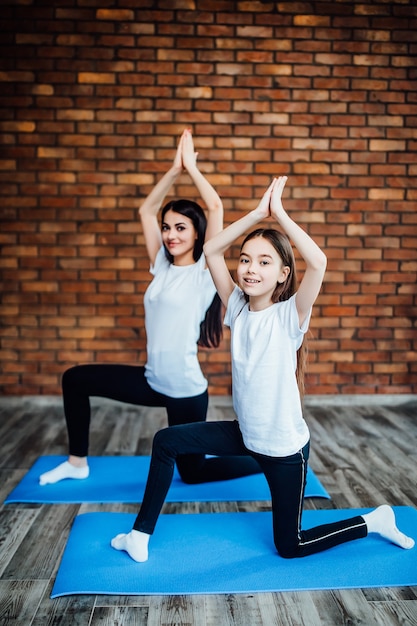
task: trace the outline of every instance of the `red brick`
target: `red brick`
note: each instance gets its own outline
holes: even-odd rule
[[[192,126],[202,169],[224,198],[226,224],[254,206],[273,175],[290,175],[285,203],[289,212],[324,248],[330,263],[311,321],[310,363],[307,386],[311,393],[414,393],[416,368],[402,366],[415,360],[416,339],[411,320],[415,318],[416,224],[415,82],[410,79],[414,43],[407,4],[366,4],[334,3],[320,16],[307,4],[281,2],[279,12],[272,12],[268,4],[244,1],[234,13],[226,3],[184,0],[175,13],[169,8],[154,9],[151,0],[144,0],[142,9],[58,7],[52,20],[34,4],[24,16],[37,24],[36,33],[23,33],[18,15],[8,19],[8,31],[3,48],[15,62],[13,71],[1,71],[0,117],[3,122],[2,199],[2,253],[3,303],[2,352],[8,357],[1,386],[3,393],[60,393],[60,374],[67,365],[79,362],[143,362],[146,355],[142,296],[151,277],[137,213],[140,202],[172,162],[178,137],[185,126]],[[226,338],[217,351],[203,351],[200,356],[211,393],[230,394],[230,348]],[[198,194],[185,176],[173,190],[173,195],[195,198]],[[230,267],[235,267],[237,249],[230,250]],[[296,253],[300,276],[305,266]],[[34,357],[39,360],[40,369],[33,369]]]

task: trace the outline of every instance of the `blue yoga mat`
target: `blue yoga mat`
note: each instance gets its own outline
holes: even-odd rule
[[[113,502],[134,503],[142,501],[150,462],[150,456],[117,456],[89,457],[90,475],[86,480],[65,480],[52,485],[39,486],[39,476],[65,460],[66,456],[44,456],[39,458],[17,486],[6,499],[5,503],[19,502],[34,503],[86,503]],[[194,485],[188,485],[183,482],[175,468],[174,478],[166,502],[189,502],[270,500],[270,492],[264,475],[260,474],[224,481],[219,481]],[[331,498],[309,467],[307,480],[306,497]]]
[[[301,559],[286,560],[278,556],[273,545],[270,513],[237,513],[161,515],[150,543],[150,557],[146,563],[135,563],[126,553],[113,550],[109,541],[120,532],[129,532],[136,516],[123,513],[86,513],[75,518],[50,598],[79,594],[146,595],[219,594],[400,586],[417,585],[417,548],[404,550],[375,535],[335,547],[327,551]],[[369,508],[357,510],[309,510],[304,512],[304,528],[367,512]],[[417,511],[409,507],[395,507],[398,525],[404,532],[417,539]]]

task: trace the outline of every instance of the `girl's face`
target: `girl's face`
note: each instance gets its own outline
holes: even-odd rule
[[[190,218],[183,215],[172,210],[168,210],[164,217],[162,225],[162,240],[169,253],[173,256],[175,265],[188,265],[194,263],[193,253],[195,242],[197,238],[197,232]]]
[[[284,266],[281,258],[271,243],[260,236],[248,240],[244,245],[241,251],[237,272],[238,283],[240,287],[249,298],[250,309],[254,311],[264,309],[272,304],[272,295],[276,287],[278,282],[284,282],[288,275],[289,271],[289,266]]]

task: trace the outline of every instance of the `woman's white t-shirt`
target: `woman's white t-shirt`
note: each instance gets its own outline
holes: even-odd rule
[[[174,398],[192,397],[203,393],[207,388],[207,381],[202,373],[197,354],[198,350],[197,344],[200,334],[200,326],[216,292],[212,278],[205,266],[205,258],[203,254],[195,264],[184,266],[176,266],[168,261],[163,246],[158,253],[154,264],[150,270],[154,277],[145,293],[144,300],[147,341],[147,361],[145,367],[145,374],[149,384],[154,390]]]
[[[250,311],[242,291],[236,286],[229,299],[225,317],[225,324],[231,328],[233,403],[245,445],[248,449],[265,455],[279,457],[293,455],[309,441],[309,431],[302,413],[301,401],[296,379],[297,351],[308,328],[310,314],[300,329],[294,294],[289,300],[274,304],[264,310],[255,312]]]

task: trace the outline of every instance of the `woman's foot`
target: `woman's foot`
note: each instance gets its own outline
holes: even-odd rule
[[[89,475],[89,465],[86,465],[78,467],[68,461],[67,460],[53,469],[42,474],[39,478],[39,484],[42,486],[48,484],[53,484],[65,479],[86,479]]]
[[[396,525],[395,514],[392,508],[387,505],[381,505],[369,513],[362,516],[366,523],[368,528],[368,532],[372,532],[377,533],[386,539],[404,549],[409,549],[413,548],[415,544],[414,540],[401,532]]]
[[[114,549],[127,552],[132,559],[137,562],[146,562],[148,559],[148,544],[150,535],[133,529],[128,534],[119,534],[111,540],[111,545]]]

